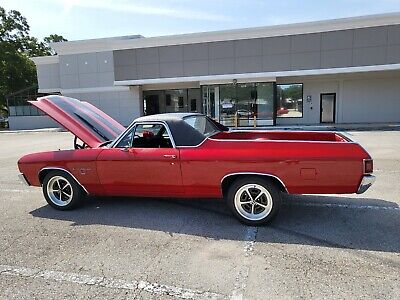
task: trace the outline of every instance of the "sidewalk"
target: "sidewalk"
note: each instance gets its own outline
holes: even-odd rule
[[[400,123],[377,123],[373,124],[365,123],[359,123],[355,124],[329,124],[323,125],[319,124],[311,125],[279,125],[264,127],[256,127],[258,128],[250,127],[242,127],[232,128],[232,130],[294,130],[317,131],[400,131]]]

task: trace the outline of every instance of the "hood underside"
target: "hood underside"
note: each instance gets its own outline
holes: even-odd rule
[[[55,95],[38,98],[37,101],[28,101],[33,105],[42,111],[76,136],[90,147],[97,147],[101,144],[108,141],[113,140],[125,130],[125,127],[97,108],[89,103],[72,98]]]

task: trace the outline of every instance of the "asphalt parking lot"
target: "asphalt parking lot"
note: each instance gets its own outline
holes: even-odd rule
[[[112,198],[89,199],[84,207],[76,211],[60,212],[47,206],[39,188],[29,188],[18,182],[16,161],[21,156],[30,152],[72,148],[72,134],[59,132],[0,133],[0,299],[59,299],[63,298],[84,299],[288,299],[380,298],[400,299],[400,131],[364,131],[348,133],[367,149],[374,158],[376,182],[364,195],[320,196],[288,196],[279,215],[270,226],[257,228],[244,226],[231,216],[221,201],[211,200],[138,199]]]

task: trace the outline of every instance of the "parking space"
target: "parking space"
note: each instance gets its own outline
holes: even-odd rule
[[[71,133],[58,132],[0,133],[0,298],[13,299],[30,298],[51,299],[67,297],[81,299],[97,298],[118,299],[230,299],[365,298],[397,298],[400,293],[400,156],[400,131],[366,131],[348,133],[368,150],[374,158],[377,181],[364,195],[287,196],[280,214],[269,226],[256,228],[242,225],[228,212],[221,200],[194,200],[122,198],[90,198],[79,210],[60,212],[47,206],[40,189],[25,187],[18,181],[16,161],[21,156],[30,152],[71,148],[73,140]]]

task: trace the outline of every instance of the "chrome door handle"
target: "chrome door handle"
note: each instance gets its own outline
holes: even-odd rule
[[[164,158],[176,159],[177,156],[175,155],[170,155],[166,154],[162,156],[164,156]]]

